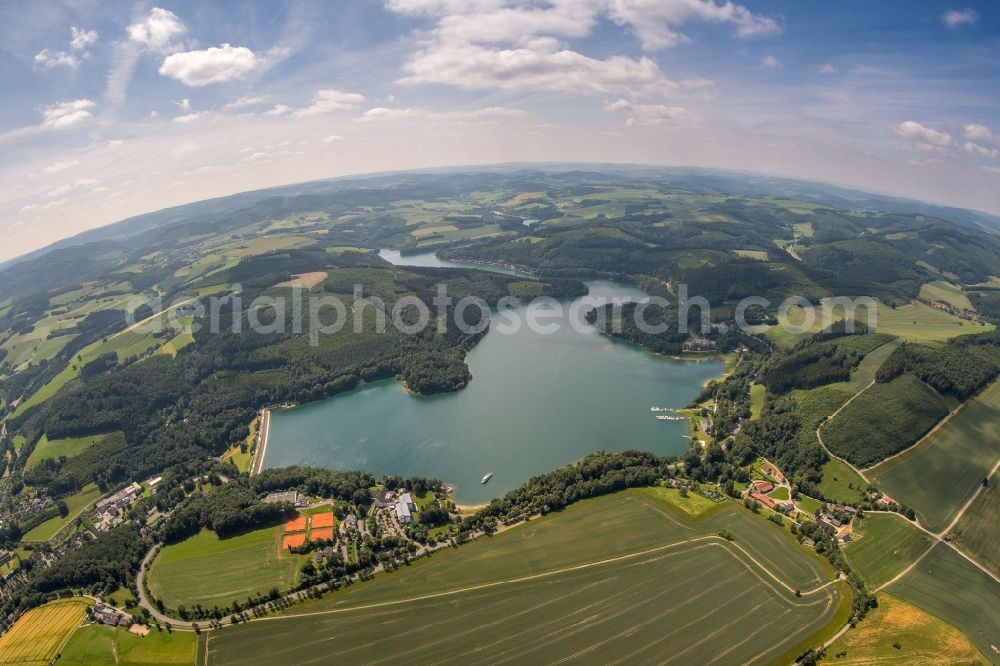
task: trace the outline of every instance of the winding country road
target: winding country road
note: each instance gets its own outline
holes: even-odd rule
[[[866,482],[870,484],[870,481],[861,469],[856,467],[848,461],[834,454],[827,446],[823,440],[821,430],[823,426],[834,418],[857,398],[875,384],[877,380],[873,380],[869,384],[856,393],[844,403],[833,413],[824,419],[816,429],[815,433],[818,441],[825,452],[832,458],[834,458],[848,466]]]

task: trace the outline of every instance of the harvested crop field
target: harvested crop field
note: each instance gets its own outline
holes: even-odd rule
[[[787,662],[847,620],[842,584],[829,584],[833,574],[817,557],[796,546],[789,533],[730,503],[692,520],[668,503],[639,491],[581,502],[559,513],[460,548],[437,553],[399,571],[290,609],[287,613],[214,632],[207,637],[208,664],[299,663],[318,661],[417,663],[558,663],[564,661],[599,663],[662,661],[673,664]],[[619,538],[604,542],[587,537],[614,526]],[[734,534],[731,542],[717,536],[722,527]]]
[[[52,662],[61,647],[84,618],[91,601],[84,599],[70,599],[51,602],[29,611],[18,620],[11,629],[0,638],[0,664],[16,664],[21,666],[46,665]]]

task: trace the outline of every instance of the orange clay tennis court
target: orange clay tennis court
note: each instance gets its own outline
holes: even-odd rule
[[[307,517],[304,515],[300,515],[295,518],[286,522],[284,526],[284,530],[286,533],[291,532],[297,532],[304,531],[307,526]]]
[[[306,535],[302,533],[284,535],[282,543],[282,550],[298,547],[304,544],[306,540]]]
[[[316,528],[333,527],[334,523],[334,517],[332,513],[319,513],[312,516],[311,524],[314,529]]]
[[[329,539],[333,538],[333,527],[325,527],[323,528],[313,528],[310,533],[310,540]]]

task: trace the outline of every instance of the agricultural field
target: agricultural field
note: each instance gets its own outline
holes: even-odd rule
[[[47,666],[55,658],[63,644],[85,617],[87,608],[92,604],[91,600],[76,598],[55,601],[33,609],[21,617],[7,633],[0,637],[0,664],[8,664],[20,666]]]
[[[887,588],[887,592],[921,608],[964,632],[980,651],[996,662],[1000,657],[994,650],[998,639],[997,628],[1000,624],[1000,584],[965,560],[951,548],[938,544],[913,570],[897,582]]]
[[[639,662],[668,655],[674,663],[708,663],[715,659],[729,663],[787,661],[847,619],[840,584],[807,593],[833,575],[828,566],[794,542],[789,533],[730,503],[716,506],[693,519],[654,492],[628,492],[581,502],[561,512],[456,549],[438,553],[399,571],[298,606],[282,615],[214,632],[206,638],[207,663],[223,665],[268,661],[301,663],[314,659],[360,662],[378,658],[402,664],[449,660],[481,663],[583,661],[606,664],[618,658]],[[773,570],[787,585],[807,590],[800,599],[761,569]],[[716,536],[723,527],[734,533],[733,543]],[[613,533],[615,539],[595,539],[593,535]]]
[[[989,485],[978,497],[956,526],[954,533],[958,546],[996,574],[1000,576],[1000,532],[997,528],[997,520],[1000,515],[1000,492],[997,487],[997,477],[993,476]]]
[[[110,663],[119,666],[167,666],[173,664],[192,665],[196,659],[198,635],[192,632],[158,630],[153,627],[147,636],[140,637],[123,628],[113,628],[94,624],[82,627],[74,633],[62,651],[61,656],[57,662],[58,666],[103,666]]]
[[[914,448],[873,468],[867,475],[892,497],[913,508],[923,525],[934,531],[944,529],[951,518],[969,498],[1000,456],[1000,382],[995,382],[974,398],[941,428]]]
[[[822,477],[819,488],[824,496],[837,501],[850,503],[860,501],[863,492],[869,484],[844,462],[835,458],[831,458],[822,467]]]
[[[922,285],[919,293],[921,299],[933,302],[943,302],[955,308],[962,309],[973,310],[974,308],[968,297],[959,286],[943,280],[939,280]]]
[[[927,666],[950,666],[956,664],[983,664],[989,662],[962,632],[931,614],[889,594],[881,593],[877,595],[878,606],[870,611],[862,622],[830,646],[822,663],[847,666],[892,665],[906,666],[912,664],[921,664]]]
[[[833,453],[860,467],[873,465],[915,443],[949,412],[949,405],[936,391],[911,375],[903,375],[887,383],[877,383],[856,398],[835,417],[824,425],[821,432],[824,442]]]
[[[860,575],[870,589],[875,589],[891,580],[909,566],[931,546],[931,538],[897,514],[883,513],[867,513],[864,518],[855,520],[855,538],[844,550],[845,556],[852,569]]]
[[[303,557],[284,553],[280,547],[282,528],[278,526],[256,530],[243,535],[222,539],[209,530],[203,530],[196,535],[181,542],[163,547],[152,564],[148,577],[149,588],[153,595],[170,607],[201,605],[210,608],[215,606],[224,607],[235,601],[245,601],[249,596],[268,591],[272,588],[285,589],[293,584]]]
[[[65,526],[69,524],[85,512],[88,507],[100,497],[102,493],[94,483],[89,483],[79,491],[65,498],[69,511],[67,517],[56,516],[39,524],[23,536],[23,541],[34,542],[49,541]]]
[[[928,343],[946,340],[956,336],[984,332],[996,328],[991,324],[977,324],[964,320],[920,302],[915,301],[909,304],[893,308],[879,302],[877,311],[878,317],[878,332],[893,335],[908,341]]]
[[[946,340],[957,336],[988,331],[996,328],[991,324],[976,324],[959,318],[949,313],[916,301],[894,308],[877,300],[876,314],[877,332],[900,338],[907,341],[928,343]],[[808,321],[803,308],[792,306],[785,316],[778,315],[779,325],[763,328],[767,337],[779,347],[790,348],[806,335],[818,332],[823,328],[822,313],[818,312],[811,326],[801,333],[785,330],[788,326],[801,327]],[[861,323],[866,323],[867,312],[862,308],[857,313]],[[834,311],[831,317],[832,321],[839,321],[844,314],[840,311]]]
[[[843,382],[837,382],[827,385],[828,388],[843,391],[853,395],[862,390],[874,380],[877,371],[888,357],[900,344],[899,339],[893,339],[879,346],[868,353],[851,373],[850,380]]]
[[[759,418],[764,406],[766,394],[766,387],[761,384],[753,384],[750,389],[750,397],[751,421]]]
[[[81,453],[105,435],[95,435],[57,440],[50,440],[43,434],[35,446],[26,463],[26,468],[29,469],[37,465],[40,460],[58,458],[62,456],[69,458]]]

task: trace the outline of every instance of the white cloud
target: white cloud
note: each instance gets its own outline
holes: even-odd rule
[[[364,96],[358,93],[340,91],[333,89],[320,89],[315,95],[314,102],[309,106],[294,111],[292,115],[297,118],[308,117],[332,112],[357,108],[365,100]]]
[[[55,200],[42,204],[30,204],[22,206],[19,212],[23,213],[33,211],[42,211],[49,210],[61,207],[69,201],[65,198]]]
[[[47,69],[62,66],[73,68],[78,66],[79,62],[75,55],[64,51],[52,51],[49,49],[43,49],[34,56],[34,62],[36,67]]]
[[[427,121],[446,121],[452,124],[476,123],[481,124],[495,124],[499,118],[524,116],[524,111],[502,107],[488,107],[465,110],[441,111],[432,111],[416,107],[400,108],[375,107],[364,112],[359,119],[363,122],[400,120],[410,118],[417,118]]]
[[[243,158],[242,161],[246,163],[257,163],[262,162],[269,161],[271,154],[264,152],[255,152]]]
[[[188,86],[198,87],[242,78],[259,66],[261,61],[251,49],[244,47],[234,47],[226,42],[218,47],[211,47],[207,49],[177,53],[167,56],[159,70],[160,74],[174,79]]]
[[[969,140],[990,143],[1000,143],[1000,136],[996,135],[990,128],[980,124],[968,124],[963,129],[964,136]]]
[[[972,142],[966,142],[963,147],[967,153],[980,157],[987,157],[995,159],[1000,158],[1000,150],[993,148],[988,148]]]
[[[782,61],[778,58],[772,55],[767,55],[762,57],[760,62],[762,67],[771,69],[783,67]]]
[[[606,110],[616,112],[623,112],[626,116],[625,126],[636,127],[647,127],[668,125],[672,126],[691,127],[698,125],[698,117],[683,107],[654,104],[636,104],[624,99],[620,99],[614,102],[605,105]]]
[[[520,42],[537,35],[555,35],[560,37],[579,38],[588,35],[602,17],[630,28],[640,40],[644,49],[654,50],[690,41],[688,37],[678,32],[678,27],[695,21],[736,25],[738,36],[745,37],[777,33],[781,28],[774,19],[756,14],[730,0],[719,3],[715,0],[590,0],[553,2],[545,6],[502,0],[463,1],[457,0],[390,0],[386,3],[391,11],[440,18],[435,32],[441,41],[458,41],[491,43]]]
[[[596,58],[570,48],[563,40],[587,37],[603,19],[631,28],[647,51],[690,40],[675,28],[693,22],[729,23],[736,26],[739,37],[775,33],[781,28],[774,19],[760,16],[728,0],[563,0],[542,4],[504,0],[388,0],[387,7],[393,11],[437,19],[432,29],[420,34],[422,47],[406,61],[404,83],[438,83],[479,90],[535,90],[631,97],[662,97],[677,94],[677,84],[669,80],[651,58],[616,55]]]
[[[945,12],[942,17],[942,21],[948,28],[955,28],[964,25],[971,25],[978,22],[979,16],[977,12],[969,7],[961,10],[950,10]]]
[[[68,160],[59,160],[44,168],[42,172],[49,174],[59,172],[80,164],[78,160],[70,159]]]
[[[288,114],[292,111],[291,107],[283,104],[276,104],[262,115],[269,116],[279,116]]]
[[[837,71],[836,67],[830,63],[825,63],[818,66],[816,70],[818,74],[825,75],[830,75],[836,73]]]
[[[90,109],[96,106],[95,102],[85,99],[77,100],[55,104],[47,107],[42,111],[43,117],[42,128],[47,129],[63,129],[77,124],[91,117]]]
[[[99,34],[95,31],[82,29],[75,26],[70,27],[71,35],[70,48],[74,50],[83,50],[97,42],[99,38]]]
[[[228,109],[235,109],[244,108],[257,105],[265,102],[267,98],[263,96],[249,96],[245,97],[241,97],[225,106]]]
[[[130,24],[126,30],[130,40],[152,51],[163,53],[175,50],[179,47],[172,40],[185,33],[186,27],[173,12],[159,7],[154,7],[145,19]]]
[[[950,146],[952,142],[952,138],[950,134],[927,127],[915,121],[904,121],[892,127],[892,131],[898,135],[925,145],[931,147],[945,147]]]
[[[172,123],[185,124],[190,123],[198,120],[208,115],[208,111],[200,111],[177,116],[172,119]]]
[[[410,108],[398,108],[376,107],[364,112],[361,117],[362,121],[383,120],[393,120],[410,117],[421,114],[420,109]]]
[[[178,102],[174,103],[178,105],[178,110],[182,113],[186,113],[190,112],[191,108],[191,104],[189,98],[184,98]]]
[[[63,66],[63,67],[76,68],[80,63],[81,58],[86,60],[90,54],[85,50],[97,41],[99,36],[96,31],[79,29],[75,26],[70,28],[71,37],[68,51],[54,51],[45,47],[34,56],[35,67],[46,69]],[[80,52],[78,57],[74,52]]]
[[[52,198],[61,197],[75,190],[83,188],[90,188],[99,184],[99,181],[91,178],[77,179],[73,184],[66,184],[52,190],[47,193],[48,198]]]
[[[342,140],[344,138],[340,135],[332,134],[333,135],[328,135],[322,138],[321,141],[323,143],[331,143]]]
[[[522,48],[504,49],[468,44],[441,44],[418,52],[405,66],[410,75],[401,80],[406,83],[441,83],[469,89],[540,90],[587,94],[617,95],[624,94],[646,97],[670,96],[677,92],[677,84],[667,79],[656,63],[647,57],[636,59],[617,55],[603,60],[589,57],[574,51],[562,48],[554,40],[540,39]]]
[[[995,175],[1000,175],[1000,167],[992,166],[981,166],[980,169],[987,173]]]
[[[750,12],[747,8],[727,0],[720,4],[713,0],[608,0],[604,5],[611,19],[620,24],[627,24],[640,40],[644,48],[648,50],[663,48],[690,41],[688,37],[676,31],[676,27],[692,22],[725,23],[735,25],[738,37],[749,37],[774,34],[781,31],[780,25],[775,19]]]

